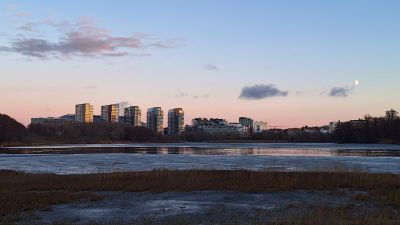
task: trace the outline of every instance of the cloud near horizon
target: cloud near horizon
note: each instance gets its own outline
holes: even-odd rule
[[[88,85],[88,86],[83,87],[86,89],[87,89],[94,90],[92,89],[97,89],[97,87],[92,85]]]
[[[180,93],[175,95],[176,98],[187,97],[188,95],[188,93],[184,92]]]
[[[342,87],[334,87],[330,90],[329,95],[331,97],[342,97],[344,98],[349,96],[350,95],[354,88]]]
[[[22,12],[18,12],[13,15],[16,17],[27,17],[32,16],[28,13]]]
[[[25,33],[12,40],[9,46],[0,46],[0,52],[9,52],[16,53],[33,58],[38,58],[42,59],[55,58],[70,59],[74,57],[118,57],[130,55],[140,56],[149,54],[142,52],[149,48],[172,48],[178,46],[179,39],[159,40],[155,39],[147,34],[134,34],[130,36],[113,36],[110,31],[106,29],[98,27],[90,20],[82,19],[75,23],[71,23],[67,21],[59,22],[52,21],[32,22],[26,23],[18,28]],[[51,41],[44,38],[38,38],[37,35],[32,35],[32,33],[38,33],[42,27],[49,27],[56,28],[59,34],[57,41]],[[134,52],[139,51],[139,54]]]
[[[258,100],[267,98],[280,96],[281,97],[285,97],[288,95],[288,91],[284,91],[277,89],[274,85],[270,84],[268,85],[262,84],[258,84],[256,85],[250,86],[246,86],[242,88],[241,93],[239,97],[241,99],[254,100]]]
[[[175,95],[174,97],[177,98],[181,98],[192,97],[194,99],[209,98],[210,96],[209,94],[197,95],[190,96],[192,95],[190,95],[186,92],[182,92],[180,93]]]
[[[211,97],[207,94],[205,94],[200,96],[197,95],[193,96],[194,99],[207,98]]]
[[[217,65],[213,63],[209,63],[209,64],[204,65],[204,69],[208,70],[209,71],[218,71],[219,69]]]

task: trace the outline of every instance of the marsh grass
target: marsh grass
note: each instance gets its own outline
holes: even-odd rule
[[[93,174],[65,175],[47,174],[31,174],[9,171],[0,171],[0,191],[23,192],[47,192],[55,195],[59,192],[100,191],[120,191],[139,192],[148,191],[155,192],[178,191],[210,190],[256,192],[257,191],[290,191],[304,189],[320,190],[349,189],[394,191],[400,188],[400,175],[350,172],[271,172],[236,170],[192,170],[182,171],[160,170],[136,172],[120,172]],[[393,193],[393,197],[399,197]]]
[[[400,225],[400,218],[399,213],[390,208],[379,208],[375,210],[367,212],[363,211],[357,211],[358,209],[353,203],[333,207],[326,205],[317,205],[311,208],[305,213],[301,215],[288,215],[284,217],[279,218],[278,221],[262,223],[260,224],[267,225]]]
[[[379,174],[360,172],[284,172],[236,170],[232,171],[220,170],[194,170],[182,171],[156,170],[143,172],[122,172],[91,174],[67,175],[45,174],[33,174],[11,171],[0,171],[0,216],[13,215],[26,211],[40,209],[46,209],[55,204],[61,204],[79,200],[96,201],[102,201],[103,197],[93,193],[100,191],[151,192],[182,191],[180,192],[206,190],[252,192],[271,191],[318,190],[324,191],[351,190],[361,191],[366,194],[354,196],[352,200],[378,203],[381,209],[391,208],[400,211],[400,175],[388,174]],[[353,210],[347,206],[347,208],[338,208],[320,207],[310,210],[309,216],[292,224],[316,224],[312,218],[346,218],[346,212]],[[379,213],[373,217],[368,217],[370,221],[383,221]],[[186,220],[181,219],[179,223],[183,225]],[[305,223],[309,220],[313,223]],[[364,224],[376,224],[371,222]]]

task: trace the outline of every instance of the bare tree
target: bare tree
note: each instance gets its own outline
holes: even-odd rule
[[[367,115],[364,115],[364,120],[368,121],[374,118],[369,114],[365,114]]]
[[[384,117],[388,120],[392,120],[399,119],[398,114],[398,112],[393,109],[392,109],[388,111],[386,111],[386,116]]]

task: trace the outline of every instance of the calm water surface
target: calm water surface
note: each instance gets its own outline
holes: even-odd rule
[[[0,148],[0,169],[5,169],[32,172],[46,172],[62,174],[107,172],[116,171],[144,171],[156,169],[224,169],[231,170],[235,169],[258,170],[298,171],[323,170],[360,170],[372,172],[386,172],[400,174],[400,145],[384,145],[378,144],[370,145],[346,144],[342,145],[325,143],[319,144],[273,143],[174,143],[158,144],[128,144],[60,145],[7,148]]]

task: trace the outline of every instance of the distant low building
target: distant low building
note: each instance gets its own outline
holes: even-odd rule
[[[70,121],[76,121],[75,116],[74,114],[68,114],[61,116],[58,118],[64,119]]]
[[[329,134],[329,127],[323,126],[325,127],[321,127],[320,129],[320,133],[323,134]]]
[[[93,123],[102,123],[103,121],[101,115],[94,115],[93,118]]]
[[[303,127],[302,130],[303,133],[308,134],[315,134],[320,133],[320,129],[317,127]]]
[[[291,128],[287,129],[287,134],[289,137],[293,137],[305,135],[325,134],[327,134],[329,133],[329,126],[316,127],[312,127],[304,126],[306,127],[298,128]]]
[[[205,125],[211,125],[211,122],[206,118],[196,118],[192,119],[192,127],[199,128]]]
[[[323,126],[319,127],[319,132],[322,134],[329,134],[329,125],[325,125],[327,126]]]
[[[254,124],[254,120],[250,118],[244,117],[239,117],[239,123],[245,128],[245,132],[247,133],[251,133],[253,132]]]
[[[210,123],[215,124],[222,125],[226,125],[228,124],[227,120],[218,118],[211,118],[209,119]]]
[[[122,116],[117,117],[119,118],[118,121],[119,124],[126,124],[125,119],[125,118],[126,117]]]
[[[287,132],[288,136],[292,137],[299,136],[302,134],[302,130],[299,128],[290,128],[286,130],[288,131]]]
[[[276,128],[272,128],[274,129],[269,129],[265,131],[269,134],[278,135],[285,135],[287,134],[287,130]]]
[[[238,123],[235,124],[221,125],[216,124],[214,125],[205,126],[203,129],[204,132],[213,134],[214,133],[236,133],[243,134],[244,132],[243,126]]]
[[[254,124],[253,132],[256,133],[260,133],[264,131],[267,131],[268,127],[268,123],[267,122],[259,121],[255,121]]]
[[[233,132],[242,134],[247,133],[248,130],[246,129],[248,128],[239,123],[230,123],[227,125],[233,129]]]
[[[59,117],[55,117],[37,118],[31,118],[31,124],[52,125],[61,125],[70,124],[75,122],[75,119],[73,115],[68,115],[70,114]]]
[[[227,125],[228,123],[225,119],[215,118],[209,118],[211,119],[203,118],[196,118],[192,119],[192,126],[196,126],[200,128],[204,126],[213,125]]]
[[[339,121],[334,121],[336,122],[330,122],[329,125],[329,133],[333,133],[336,129],[339,123]]]
[[[246,130],[244,126],[242,124],[238,123],[228,123],[225,119],[213,118],[209,119],[203,118],[196,118],[192,120],[192,126],[190,127],[186,127],[187,132],[188,131],[197,132],[203,132],[212,134],[217,133],[233,133],[244,134]]]

